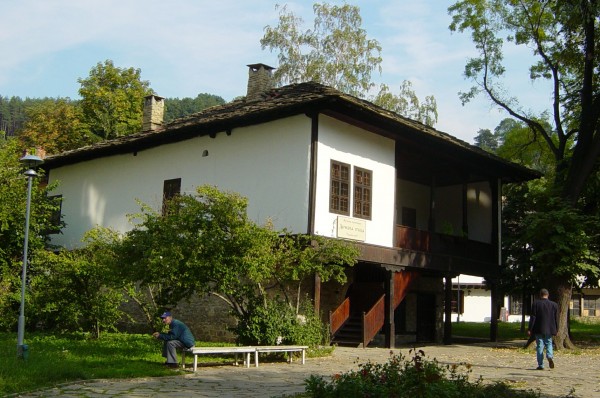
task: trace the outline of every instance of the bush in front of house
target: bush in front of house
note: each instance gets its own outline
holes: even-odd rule
[[[471,369],[468,364],[442,366],[435,360],[430,360],[425,357],[425,353],[421,350],[411,350],[412,358],[406,359],[402,354],[392,355],[387,363],[379,364],[368,362],[364,364],[360,364],[358,370],[332,376],[331,381],[326,381],[323,377],[313,375],[306,379],[306,392],[309,397],[319,398],[342,397],[348,398],[359,397],[384,398],[420,398],[425,397],[448,398],[482,398],[486,397],[505,398],[534,398],[540,396],[533,391],[515,390],[503,383],[483,384],[482,378],[472,383],[467,379]]]
[[[241,345],[302,345],[315,346],[328,343],[328,328],[314,314],[313,308],[309,301],[305,301],[298,313],[285,301],[277,297],[264,300],[257,298],[248,306],[248,312],[242,316],[238,316],[238,325],[231,330],[236,334],[236,342]]]

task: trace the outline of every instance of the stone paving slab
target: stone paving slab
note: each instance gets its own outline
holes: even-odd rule
[[[282,397],[304,392],[304,380],[312,374],[328,376],[357,368],[359,363],[371,362],[386,363],[392,351],[411,358],[410,348],[389,349],[381,348],[353,348],[337,347],[331,357],[317,358],[308,358],[304,366],[298,360],[290,364],[285,362],[265,363],[258,368],[251,368],[228,366],[200,366],[197,372],[175,372],[174,377],[110,380],[97,380],[73,383],[55,388],[19,395],[24,398],[57,397],[161,397],[167,396],[171,398],[202,397]],[[499,346],[490,343],[471,345],[435,345],[419,347],[429,359],[435,358],[442,364],[468,363],[472,366],[471,381],[482,376],[485,382],[504,381],[518,388],[539,390],[542,397],[549,398],[565,397],[574,389],[573,397],[587,398],[600,396],[600,356],[597,349],[591,354],[576,355],[558,352],[555,359],[556,369],[536,370],[535,352],[531,349],[527,351],[517,349],[523,342],[514,342]]]

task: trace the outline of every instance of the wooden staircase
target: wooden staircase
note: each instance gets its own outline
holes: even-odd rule
[[[384,325],[385,319],[385,293],[371,307],[367,312],[352,312],[350,298],[346,298],[342,304],[334,311],[330,313],[330,329],[332,338],[331,342],[340,346],[361,347],[366,347],[374,338]],[[393,274],[394,282],[394,308],[395,310],[405,297],[411,282],[419,275],[417,271],[404,271]]]
[[[331,342],[336,345],[348,347],[360,347],[363,343],[363,335],[362,314],[356,313],[350,315],[346,321],[333,337]]]

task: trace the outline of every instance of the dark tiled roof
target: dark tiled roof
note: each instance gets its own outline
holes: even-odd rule
[[[484,159],[506,169],[503,174],[512,175],[519,181],[538,177],[537,173],[513,163],[509,162],[445,133],[377,106],[370,102],[343,93],[333,88],[312,81],[273,89],[265,93],[262,100],[254,101],[236,100],[226,104],[212,107],[191,115],[175,120],[155,131],[143,132],[103,142],[47,157],[44,167],[48,169],[101,157],[141,150],[167,143],[179,141],[202,135],[210,135],[240,127],[264,122],[298,114],[324,113],[336,116],[342,115],[346,118],[370,127],[372,130],[395,139],[403,139],[409,142],[420,141],[430,144],[446,146],[472,157]]]

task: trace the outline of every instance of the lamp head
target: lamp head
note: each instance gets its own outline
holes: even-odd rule
[[[39,157],[35,155],[27,154],[20,159],[21,163],[25,165],[28,169],[34,169],[43,163],[43,160]]]

